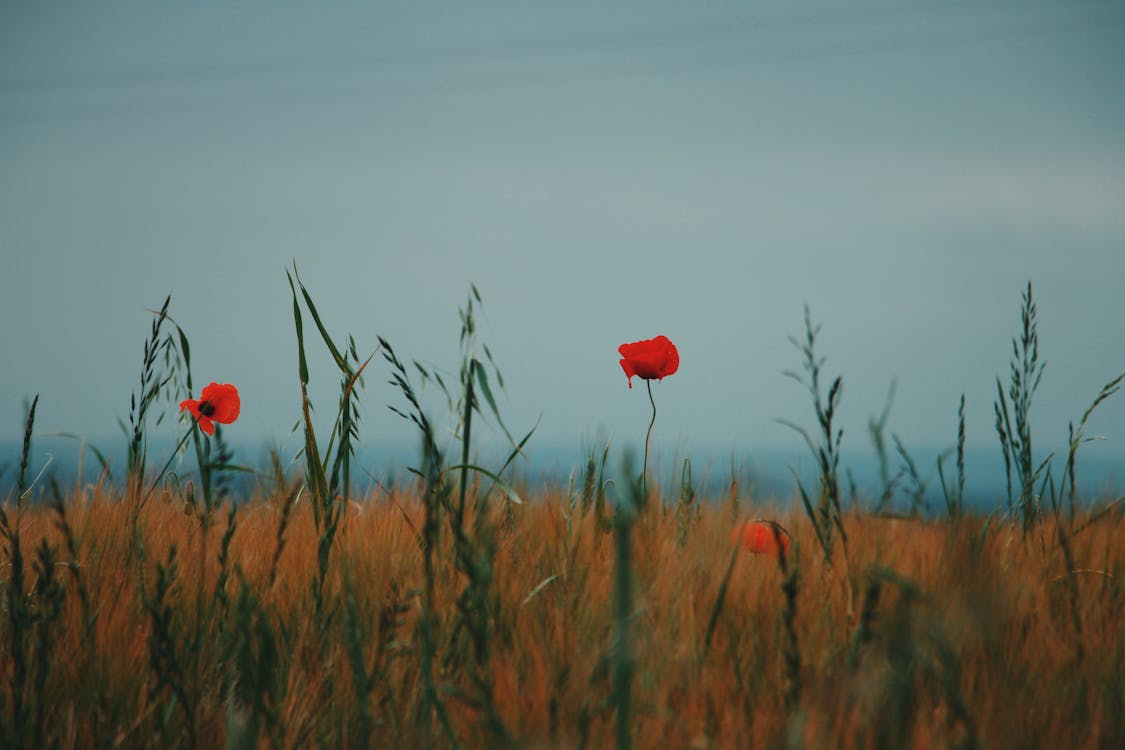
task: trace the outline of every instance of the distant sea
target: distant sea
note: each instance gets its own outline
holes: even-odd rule
[[[650,460],[650,475],[668,498],[677,497],[683,482],[685,458],[690,461],[692,485],[699,497],[710,500],[728,499],[732,480],[737,478],[740,496],[749,501],[784,506],[797,502],[795,474],[810,488],[818,481],[811,454],[802,446],[735,451],[702,449],[684,453],[656,452]],[[505,475],[526,487],[531,495],[545,488],[580,489],[589,449],[578,440],[572,445],[557,443],[529,444]],[[39,477],[30,497],[47,497],[53,482],[64,491],[79,481],[81,442],[56,436],[35,437],[26,477],[29,482]],[[363,495],[404,478],[418,460],[418,443],[410,441],[362,446],[351,471],[356,491]],[[986,512],[1006,503],[1007,488],[999,445],[991,449],[966,450],[966,506]],[[1084,499],[1107,500],[1125,493],[1125,449],[1118,451],[1079,450],[1077,465],[1079,496]],[[844,451],[839,466],[844,499],[855,497],[862,506],[871,507],[884,490],[880,467],[873,449]],[[911,453],[931,511],[942,512],[945,501],[936,467],[938,450],[921,448]],[[22,445],[16,441],[1,441],[0,446],[0,500],[10,500],[14,494]],[[236,463],[269,475],[269,449],[265,444],[232,444]],[[112,441],[90,441],[106,456],[114,483],[119,483],[124,472],[125,440],[119,437]],[[81,466],[83,485],[98,482],[102,466],[88,445]],[[149,444],[149,469],[155,472],[166,460],[175,444],[169,441]],[[912,479],[900,477],[893,507],[903,511],[916,486]],[[294,455],[300,444],[295,439],[278,452],[291,475],[304,466]],[[246,496],[261,480],[254,474],[236,474],[232,485]],[[621,471],[622,450],[614,445],[607,463],[606,477],[613,477]],[[952,486],[957,476],[954,456],[949,454],[943,462],[946,482]],[[194,455],[189,451],[170,471],[192,471]],[[495,471],[505,456],[477,457],[480,465]],[[889,475],[897,475],[905,462],[896,454],[889,455]],[[1062,479],[1063,459],[1056,456],[1052,464],[1055,480]],[[640,465],[639,449],[634,448],[635,465]]]

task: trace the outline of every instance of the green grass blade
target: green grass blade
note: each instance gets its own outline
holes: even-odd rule
[[[459,464],[448,466],[443,468],[441,473],[447,473],[455,470],[474,471],[492,480],[497,487],[499,487],[512,502],[522,505],[523,502],[518,493],[506,482],[496,474],[482,467],[471,464]]]
[[[340,369],[347,372],[351,371],[346,358],[342,355],[324,326],[311,296],[301,281],[294,263],[294,274],[308,309],[321,336]]]

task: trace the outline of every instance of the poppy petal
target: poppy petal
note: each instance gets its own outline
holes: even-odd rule
[[[663,366],[661,378],[673,374],[678,370],[680,361],[677,348],[667,339],[662,336],[658,338],[662,338],[667,345],[666,358]]]
[[[240,413],[240,397],[236,387],[230,384],[221,384],[213,382],[204,388],[201,395],[203,400],[209,403],[212,408],[210,419],[223,424],[229,424],[235,421]]]
[[[201,401],[191,399],[187,399],[180,402],[180,412],[187,410],[192,416],[196,418],[200,416],[200,407]]]
[[[221,384],[212,382],[202,390],[200,399],[186,399],[180,402],[180,410],[189,412],[198,425],[201,431],[208,435],[214,435],[214,423],[230,424],[238,418],[240,411],[240,398],[236,387],[230,384]]]
[[[623,358],[620,363],[628,376],[636,375],[644,379],[661,379],[676,372],[679,366],[679,354],[673,343],[666,337],[662,335],[651,339],[622,344],[618,349]]]
[[[630,360],[624,358],[620,360],[620,364],[626,375],[629,388],[631,388],[631,378],[637,374],[636,370],[634,369]]]

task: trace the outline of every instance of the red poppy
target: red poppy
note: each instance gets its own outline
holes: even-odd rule
[[[771,521],[749,521],[737,526],[731,534],[732,543],[738,544],[748,552],[776,556],[781,552],[787,554],[789,547],[789,541],[788,534],[781,525]]]
[[[674,344],[662,334],[652,339],[623,344],[617,349],[622,356],[620,363],[628,379],[629,386],[631,389],[631,379],[634,375],[646,380],[661,379],[676,372],[679,365],[679,354]]]
[[[225,424],[233,423],[240,415],[240,398],[237,388],[233,385],[213,382],[203,388],[200,400],[188,399],[180,403],[181,411],[187,410],[198,422],[199,428],[208,435],[214,434],[214,422]]]

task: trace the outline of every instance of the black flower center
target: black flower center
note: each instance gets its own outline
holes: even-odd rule
[[[199,411],[202,416],[210,418],[215,414],[215,408],[211,402],[207,401],[202,401],[199,406]]]

